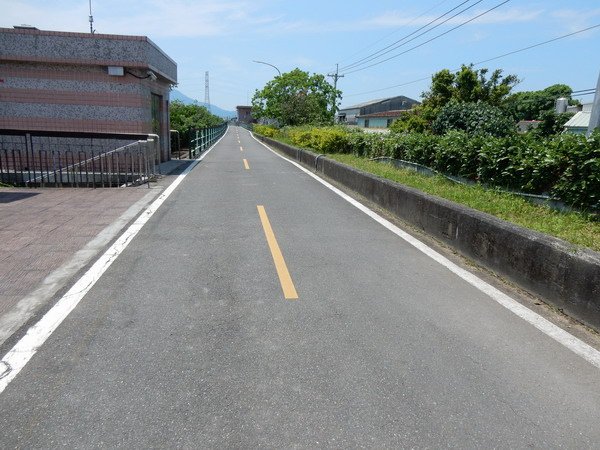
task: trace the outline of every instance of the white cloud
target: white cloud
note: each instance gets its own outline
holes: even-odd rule
[[[11,27],[14,25],[26,24],[34,26],[40,29],[52,30],[75,31],[82,32],[89,31],[89,24],[88,19],[89,11],[87,5],[80,2],[75,7],[71,1],[60,1],[49,3],[44,3],[20,0],[0,0],[0,10],[2,14],[0,18],[0,26],[5,27]]]
[[[364,31],[388,29],[395,29],[406,27],[417,28],[428,24],[436,19],[440,14],[415,17],[403,11],[386,11],[375,16],[365,19],[342,21],[329,21],[325,23],[316,21],[296,20],[285,20],[281,17],[271,22],[272,27],[265,27],[262,32],[279,34],[304,33],[308,34],[328,32],[342,32],[346,33]],[[478,24],[504,24],[530,22],[542,16],[543,10],[539,9],[510,8],[505,10],[496,10],[476,19],[471,23]],[[442,30],[449,26],[457,25],[475,17],[486,10],[482,9],[457,16],[438,28]],[[440,22],[433,22],[433,26]]]
[[[120,0],[92,1],[94,22],[94,28],[100,33],[138,35],[146,35],[152,37],[196,37],[219,36],[235,33],[252,26],[268,24],[278,20],[278,17],[253,15],[247,12],[261,10],[248,0],[227,1],[223,0],[153,0],[129,2]],[[88,3],[83,1],[63,0],[49,2],[40,0],[0,0],[1,19],[0,26],[9,27],[13,25],[26,23],[42,29],[66,31],[89,32],[88,12]]]
[[[567,32],[572,32],[583,29],[598,23],[598,17],[600,17],[600,9],[594,9],[585,11],[565,9],[551,12],[551,17],[556,20],[556,24],[558,28]]]

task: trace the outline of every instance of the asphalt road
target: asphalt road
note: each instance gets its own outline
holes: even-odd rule
[[[2,448],[105,447],[150,448],[356,447],[477,448],[600,448],[600,370],[554,341],[393,234],[304,173],[257,143],[245,130],[233,127],[218,145],[183,181],[69,316],[0,396],[0,444]],[[275,239],[282,255],[276,264],[271,250]]]

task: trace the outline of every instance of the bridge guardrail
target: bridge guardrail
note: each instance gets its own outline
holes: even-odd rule
[[[226,122],[222,124],[214,127],[209,127],[196,130],[195,135],[195,139],[190,140],[189,157],[190,159],[194,158],[203,151],[213,145],[225,132],[228,126]]]

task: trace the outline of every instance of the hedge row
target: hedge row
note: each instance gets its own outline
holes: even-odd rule
[[[536,194],[547,194],[570,205],[585,209],[600,209],[600,132],[595,132],[589,139],[581,135],[565,134],[547,138],[526,134],[522,135],[516,134],[507,137],[471,136],[461,131],[452,131],[441,136],[417,133],[395,134],[366,133],[359,130],[350,130],[343,127],[308,128],[284,128],[280,130],[256,125],[255,131],[266,136],[283,139],[297,146],[311,149],[321,153],[351,153],[357,156],[371,158],[383,156],[409,161],[425,165],[444,173],[461,176],[488,185]]]

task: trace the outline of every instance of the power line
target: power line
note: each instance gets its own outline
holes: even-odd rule
[[[491,61],[507,56],[527,50],[558,40],[577,34],[596,28],[600,27],[600,24],[599,24],[577,31],[540,43],[536,44],[517,50],[485,60],[479,62],[474,64],[476,65],[484,63]]]
[[[364,50],[368,49],[372,47],[378,43],[399,32],[401,30],[399,29],[388,34],[366,46],[358,50],[347,57],[338,62],[343,62],[348,60],[354,56],[360,54]],[[415,22],[418,19],[450,0],[443,0],[432,7],[428,9],[402,26],[408,26]]]
[[[430,29],[401,44],[400,43],[411,36],[428,27],[450,13],[472,0],[466,0],[428,23],[398,40],[379,50],[355,62],[345,66],[343,66],[341,70],[347,70],[371,61],[400,47],[435,29],[460,14],[482,2],[484,0],[479,0],[474,4],[466,8]]]
[[[368,68],[373,67],[405,54],[409,52],[425,45],[441,37],[485,15],[496,9],[509,2],[511,0],[505,0],[499,4],[476,16],[428,40],[409,49],[385,59],[364,67],[356,69],[345,73],[349,74],[364,70]]]
[[[554,38],[510,52],[485,60],[473,64],[474,66],[498,59],[530,49],[534,48],[579,34],[596,28],[600,28],[600,23],[586,28]],[[345,95],[345,97],[350,97],[374,93],[408,85],[431,79],[431,75],[426,77],[422,78],[399,84],[374,90],[353,94]],[[579,91],[575,91],[572,93],[579,92],[585,92],[588,90],[583,90]],[[451,71],[459,70],[458,68]]]
[[[381,88],[374,90],[351,94],[344,95],[344,97],[350,97],[368,94],[384,91],[395,88],[417,83],[423,81],[432,79],[431,78],[431,76],[427,76],[422,78],[403,83],[383,88]]]

